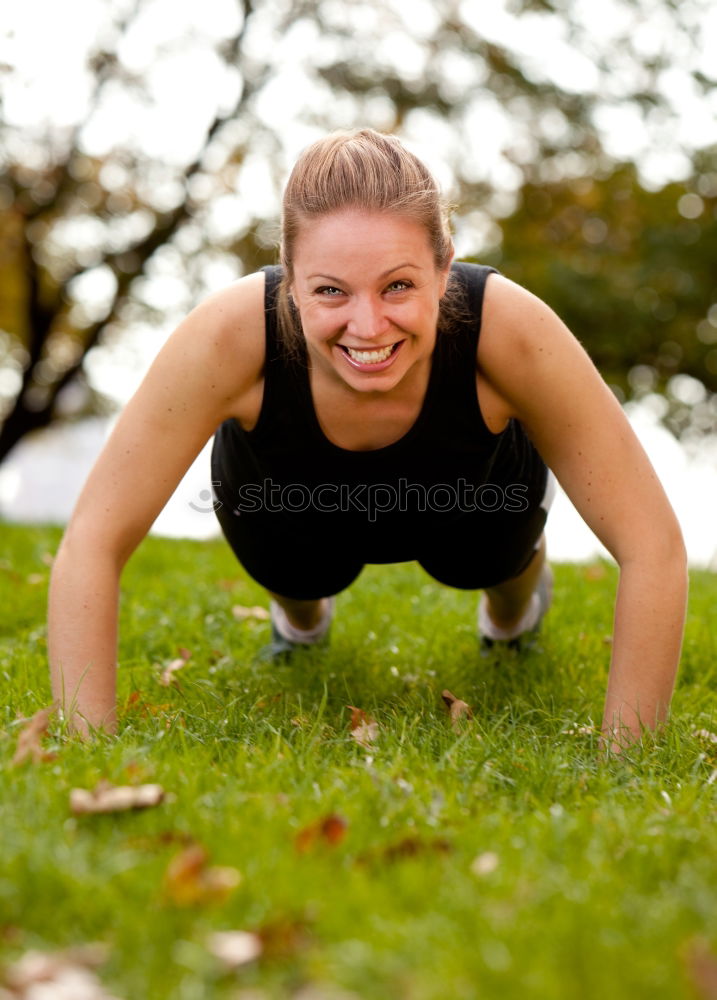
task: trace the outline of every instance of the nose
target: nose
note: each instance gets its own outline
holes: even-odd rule
[[[381,336],[389,327],[389,321],[385,314],[385,307],[380,298],[372,296],[361,296],[354,300],[350,316],[347,323],[347,333],[359,339],[373,340]]]

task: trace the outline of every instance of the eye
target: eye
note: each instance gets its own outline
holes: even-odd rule
[[[386,291],[403,291],[407,290],[413,286],[411,282],[407,280],[401,279],[397,279],[389,284]]]
[[[321,286],[315,290],[317,295],[328,297],[337,297],[343,294],[342,290],[334,286]]]

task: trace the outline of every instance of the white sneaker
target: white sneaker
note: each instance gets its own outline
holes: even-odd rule
[[[528,627],[521,627],[522,620],[517,624],[515,633],[498,638],[488,634],[489,631],[495,634],[496,628],[489,616],[486,595],[482,593],[478,608],[478,632],[482,653],[494,649],[505,649],[518,650],[530,647],[536,638],[545,615],[552,604],[553,592],[553,572],[547,560],[543,566],[529,606],[523,616],[532,622]]]

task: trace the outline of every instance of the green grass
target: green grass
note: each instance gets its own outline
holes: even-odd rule
[[[611,566],[557,566],[555,609],[545,621],[539,650],[487,660],[477,657],[474,623],[476,594],[440,587],[413,564],[368,568],[339,601],[330,647],[279,667],[254,661],[268,634],[267,623],[234,620],[231,605],[265,603],[261,592],[238,567],[224,544],[147,539],[123,576],[120,704],[125,706],[119,736],[86,746],[57,732],[45,741],[56,759],[12,768],[19,721],[50,702],[45,653],[46,555],[57,548],[58,530],[3,525],[0,559],[0,675],[6,692],[0,712],[0,948],[7,963],[31,948],[47,950],[99,939],[111,947],[101,976],[109,991],[126,1000],[295,997],[359,997],[363,1000],[546,1000],[714,997],[700,982],[698,953],[717,947],[717,915],[716,747],[692,735],[697,728],[717,731],[716,577],[694,572],[683,664],[668,731],[617,760],[602,761],[595,734],[576,731],[600,723],[608,660],[615,572]],[[186,838],[203,844],[213,864],[238,868],[243,880],[225,899],[181,906],[166,892],[165,873]],[[170,793],[162,806],[142,812],[73,818],[68,793],[75,786],[92,787],[102,778],[118,784],[157,781]],[[259,960],[227,975],[204,946],[212,930],[261,931],[266,951]],[[297,832],[335,812],[348,823],[342,842],[297,850]],[[350,738],[348,704],[364,708],[381,726],[376,745],[368,751]],[[445,687],[474,706],[475,720],[457,734],[451,729],[439,694]],[[158,685],[159,668],[182,648],[193,654],[174,689]],[[495,852],[498,866],[481,876],[470,869],[476,856]]]

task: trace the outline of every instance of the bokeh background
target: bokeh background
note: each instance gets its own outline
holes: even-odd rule
[[[4,0],[0,22],[0,519],[64,521],[113,420],[175,325],[204,295],[275,259],[281,185],[301,147],[330,130],[364,124],[396,133],[431,166],[454,206],[457,255],[492,264],[548,301],[575,331],[624,405],[653,460],[683,523],[692,564],[717,568],[717,106],[717,7],[712,0],[319,0],[72,0]],[[208,501],[209,473],[205,448],[152,530],[204,538],[217,531]],[[559,559],[588,558],[602,550],[561,495],[549,523],[550,552]]]

